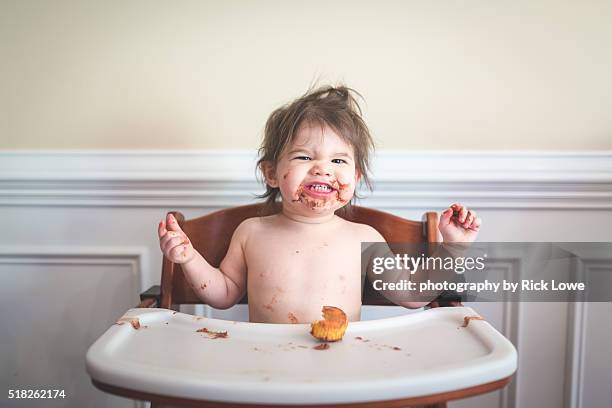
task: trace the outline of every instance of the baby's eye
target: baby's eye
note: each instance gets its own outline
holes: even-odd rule
[[[298,156],[293,159],[302,160],[311,160],[311,158],[307,156]]]
[[[333,158],[332,163],[339,164],[346,164],[347,162],[346,160],[342,159],[334,159]]]

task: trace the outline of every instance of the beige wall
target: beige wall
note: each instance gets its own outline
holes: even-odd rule
[[[255,149],[270,110],[303,92],[316,76],[324,82],[343,80],[366,97],[365,115],[381,149],[612,149],[612,3],[608,1],[363,1],[322,2],[252,1],[185,1],[179,2],[125,1],[15,1],[0,2],[0,148],[134,148]]]

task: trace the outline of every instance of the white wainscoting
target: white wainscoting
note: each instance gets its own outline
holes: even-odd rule
[[[157,223],[168,210],[181,210],[189,218],[229,206],[251,203],[262,188],[254,174],[255,154],[242,151],[189,152],[131,151],[0,151],[0,209],[4,234],[0,235],[0,263],[2,299],[1,322],[16,327],[0,344],[3,370],[2,386],[27,388],[45,384],[65,387],[75,393],[65,406],[77,406],[91,398],[97,407],[132,406],[131,402],[107,396],[90,386],[83,370],[84,351],[124,310],[137,302],[137,292],[159,282],[160,258],[156,234]],[[396,213],[407,218],[420,219],[424,211],[439,210],[456,201],[474,208],[484,220],[480,241],[612,241],[612,152],[379,152],[374,161],[374,192],[364,192],[360,204]],[[515,407],[584,408],[612,405],[609,386],[612,382],[612,367],[605,339],[612,337],[611,304],[507,303],[471,304],[519,348],[519,373],[506,390],[448,404],[453,408]],[[495,265],[512,274],[512,262],[499,262]],[[244,311],[232,310],[214,315],[244,316]],[[60,371],[55,359],[61,359]]]
[[[141,288],[142,251],[123,248],[43,247],[0,247],[0,304],[3,332],[1,349],[3,358],[0,378],[5,390],[27,388],[64,390],[66,399],[48,400],[31,400],[26,404],[30,407],[59,406],[63,407],[86,406],[133,407],[142,405],[130,400],[108,395],[97,391],[90,382],[83,363],[83,357],[88,347],[137,300],[136,292]],[[2,403],[4,407],[23,407],[25,401],[9,400]]]

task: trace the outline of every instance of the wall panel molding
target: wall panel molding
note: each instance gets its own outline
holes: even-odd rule
[[[223,207],[249,203],[264,190],[255,173],[255,152],[241,150],[223,151],[140,151],[0,151],[0,206],[67,206],[124,207]],[[562,151],[532,152],[467,151],[463,152],[427,151],[396,152],[379,151],[373,159],[373,193],[363,189],[361,204],[383,209],[443,208],[452,200],[459,200],[481,209],[612,209],[612,152],[566,152]]]
[[[20,245],[14,246],[0,245],[0,264],[25,264],[48,265],[80,265],[84,266],[93,265],[123,265],[131,267],[136,286],[142,288],[145,284],[144,279],[145,273],[149,268],[148,248],[143,247],[73,246],[42,246]]]

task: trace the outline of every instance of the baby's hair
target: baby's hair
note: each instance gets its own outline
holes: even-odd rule
[[[367,126],[362,118],[362,111],[353,93],[363,99],[357,91],[342,85],[336,86],[328,86],[308,90],[304,95],[292,102],[273,111],[266,122],[263,141],[258,151],[259,155],[257,167],[261,168],[262,163],[267,161],[276,166],[283,151],[294,139],[302,124],[306,123],[323,127],[327,125],[354,149],[356,170],[361,174],[363,182],[371,191],[372,187],[368,175],[370,154],[374,149],[374,143]],[[268,209],[274,209],[280,194],[279,188],[274,188],[266,184],[266,192],[257,198],[265,198]]]

